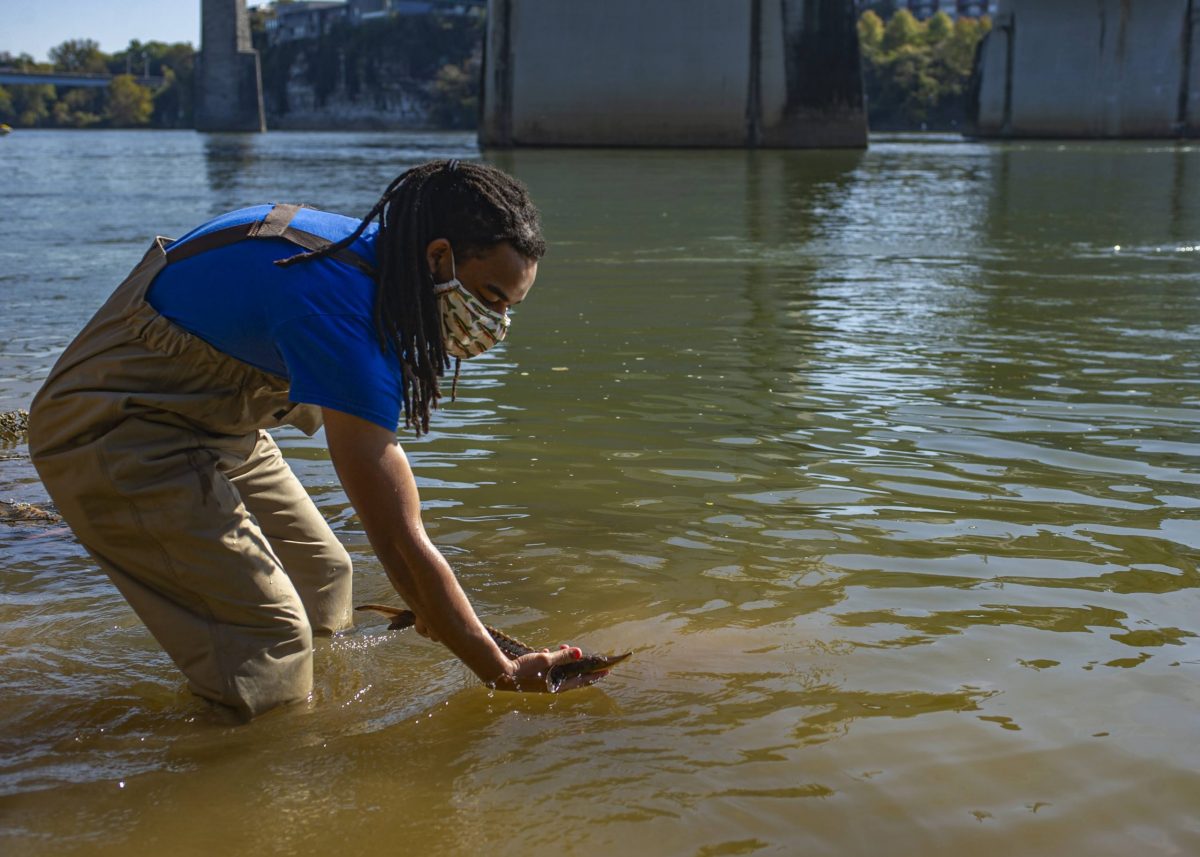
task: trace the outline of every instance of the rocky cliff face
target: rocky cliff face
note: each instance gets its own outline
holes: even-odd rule
[[[286,68],[278,71],[282,79],[272,81],[264,92],[268,127],[275,129],[308,130],[373,130],[434,127],[429,84],[389,74],[387,69],[382,70],[379,79],[366,86],[354,84],[340,73],[331,89],[313,82],[309,59],[300,52]]]
[[[354,26],[342,23],[314,38],[261,46],[264,100],[269,128],[291,129],[473,128],[478,94],[483,21],[474,17],[415,16],[406,18],[396,17]]]

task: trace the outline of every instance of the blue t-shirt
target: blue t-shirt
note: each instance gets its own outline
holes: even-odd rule
[[[252,238],[205,252],[168,265],[152,283],[146,299],[159,313],[229,356],[289,380],[291,401],[338,409],[395,431],[404,396],[402,369],[393,347],[382,350],[374,326],[375,283],[368,275],[345,263],[325,257],[284,268],[272,262],[300,253],[305,249],[281,238]],[[359,225],[359,220],[311,209],[300,209],[290,225],[333,241],[343,239]],[[268,204],[223,214],[179,239],[180,243],[213,231],[262,219],[272,208]],[[372,224],[349,249],[374,266],[376,225]]]

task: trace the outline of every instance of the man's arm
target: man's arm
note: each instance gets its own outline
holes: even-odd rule
[[[551,667],[574,658],[579,649],[526,655],[513,662],[496,645],[476,615],[448,563],[429,539],[421,522],[419,493],[405,454],[396,441],[394,433],[360,418],[327,408],[323,410],[327,442],[337,474],[392,584],[432,637],[442,642],[482,680],[505,689],[546,690],[546,677]]]

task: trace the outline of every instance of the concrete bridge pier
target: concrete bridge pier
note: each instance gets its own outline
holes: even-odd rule
[[[846,0],[616,0],[489,0],[480,142],[486,146],[866,147],[867,129],[853,4]]]
[[[249,22],[245,0],[202,0],[201,15],[201,46],[196,76],[195,107],[195,128],[200,131],[266,132],[259,54],[252,47]]]
[[[993,29],[982,45],[978,61],[978,102],[975,133],[982,137],[1064,137],[1087,138],[1200,137],[1200,0],[1001,0]]]

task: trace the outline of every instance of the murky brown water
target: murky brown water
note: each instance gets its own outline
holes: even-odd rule
[[[431,437],[405,442],[421,483],[428,525],[489,622],[531,640],[637,653],[597,688],[550,698],[488,693],[440,648],[371,620],[320,648],[313,702],[234,728],[198,702],[123,602],[62,529],[0,528],[0,848],[6,854],[261,853],[575,855],[1017,855],[1200,854],[1200,148],[1157,144],[982,145],[935,138],[891,138],[863,153],[530,151],[492,156],[531,185],[553,245],[532,298],[516,314],[509,343],[474,364]],[[409,162],[474,151],[469,137],[271,134],[257,139],[165,133],[19,132],[0,142],[8,211],[0,238],[0,410],[24,405],[60,349],[137,258],[153,233],[179,234],[211,214],[247,203],[293,199],[356,214]],[[385,599],[390,589],[335,479],[321,441],[289,433],[279,440],[357,560],[360,599]],[[0,498],[43,497],[20,447],[0,449]]]

